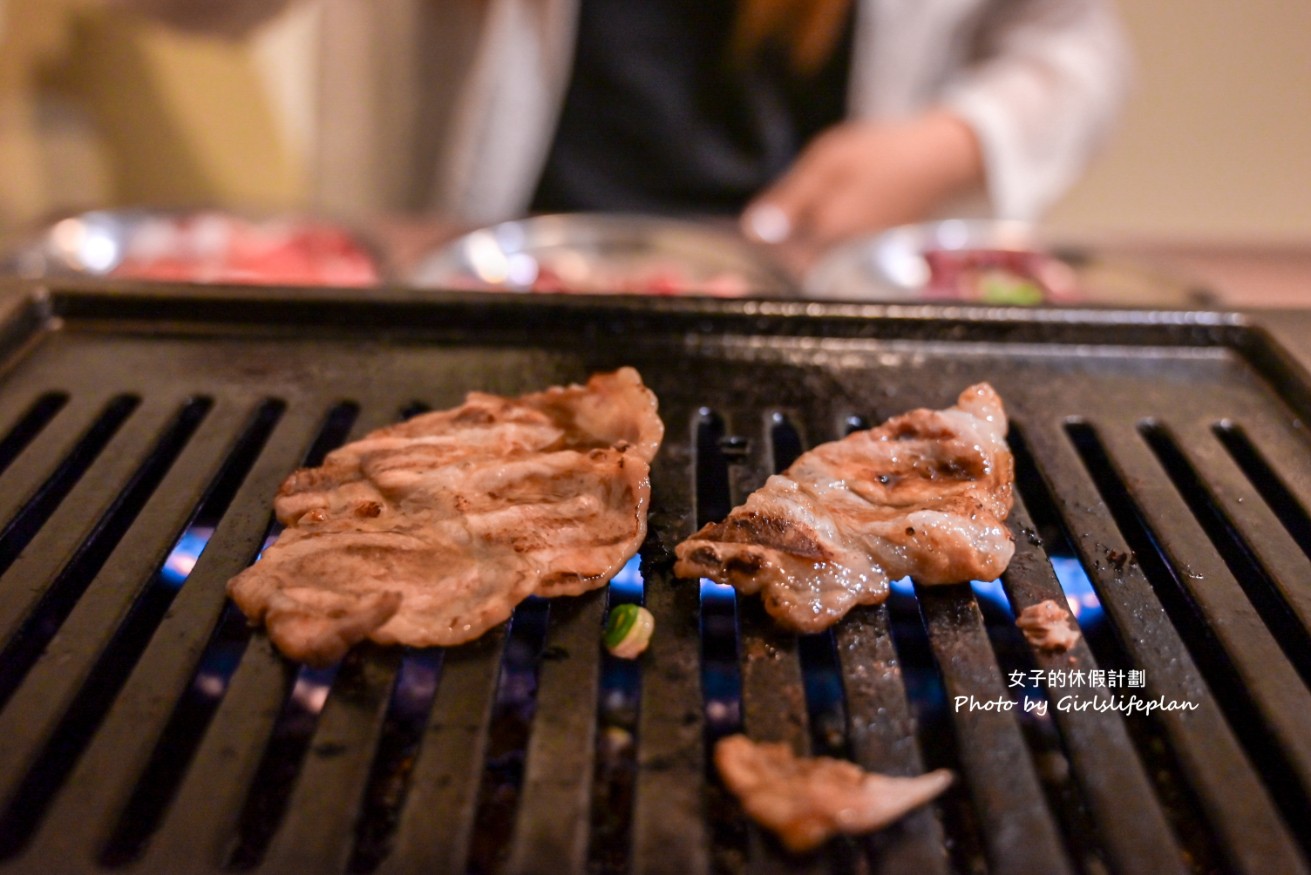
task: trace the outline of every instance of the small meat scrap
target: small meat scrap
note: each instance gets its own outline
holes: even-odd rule
[[[1080,639],[1081,634],[1074,623],[1071,613],[1055,601],[1049,599],[1023,609],[1017,618],[1016,625],[1022,630],[1025,637],[1031,644],[1045,650],[1061,652],[1069,650]]]
[[[273,506],[285,530],[256,563],[228,582],[229,595],[252,622],[264,623],[274,644],[287,656],[313,664],[332,663],[360,640],[420,647],[456,645],[471,640],[508,618],[516,605],[529,595],[575,595],[604,585],[637,550],[645,536],[650,491],[648,467],[664,435],[654,396],[631,367],[594,376],[588,382],[512,398],[474,392],[455,409],[428,413],[376,431],[329,454],[320,467],[295,471],[282,485]]]
[[[787,849],[798,854],[814,849],[836,834],[861,834],[888,826],[911,810],[935,798],[953,782],[952,772],[943,768],[917,777],[893,777],[867,772],[851,762],[824,757],[802,758],[795,756],[787,744],[757,743],[740,734],[721,739],[715,746],[714,762],[726,786],[740,800],[749,817],[774,832]]]
[[[1008,426],[1001,399],[988,383],[968,387],[947,410],[918,409],[891,419],[880,426],[804,452],[784,473],[773,476],[722,522],[710,524],[676,547],[676,573],[683,578],[707,577],[748,594],[761,593],[768,612],[785,626],[804,633],[819,632],[836,622],[857,604],[876,604],[887,598],[889,581],[909,575],[922,585],[995,579],[1008,564],[1015,548],[1004,521],[1012,506],[1014,462],[1004,437]]]

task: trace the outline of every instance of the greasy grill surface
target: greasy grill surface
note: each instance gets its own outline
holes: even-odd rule
[[[1002,314],[674,302],[598,302],[381,294],[369,303],[334,293],[62,291],[9,303],[0,399],[0,872],[738,872],[1308,872],[1311,756],[1311,447],[1300,422],[1307,389],[1281,352],[1236,319],[1202,314]],[[576,599],[525,603],[506,627],[449,652],[357,649],[339,667],[315,671],[287,663],[225,603],[223,588],[273,534],[269,499],[284,475],[353,436],[420,410],[456,405],[469,389],[515,394],[633,364],[659,396],[668,436],[654,467],[651,534],[624,586]],[[1016,558],[999,586],[900,587],[885,605],[857,610],[828,634],[799,639],[774,628],[755,602],[671,576],[672,546],[702,522],[716,518],[806,448],[918,405],[943,406],[977,380],[989,380],[1007,401],[1017,459]],[[900,775],[946,766],[959,777],[945,797],[868,839],[837,841],[815,856],[791,859],[743,817],[707,767],[710,743],[735,730]],[[1033,603],[1074,599],[1085,638],[1068,655],[1032,651],[1013,627],[1013,614]],[[657,615],[657,636],[640,665],[621,664],[598,647],[608,606],[640,599]],[[1144,715],[1105,707],[1131,694],[1191,706]],[[1051,679],[1074,670],[1119,678],[1117,685],[1067,687]],[[1011,710],[957,708],[968,699],[1014,703]],[[1060,709],[1066,695],[1103,708]]]

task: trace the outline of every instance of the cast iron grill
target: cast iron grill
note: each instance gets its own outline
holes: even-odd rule
[[[253,290],[13,289],[5,307],[0,426],[0,873],[41,872],[915,872],[1306,872],[1311,851],[1311,447],[1303,428],[1309,389],[1289,349],[1310,337],[1306,320],[1281,324],[1282,342],[1244,316],[1199,313],[1004,311],[737,302],[529,298]],[[224,601],[224,582],[254,559],[272,534],[269,499],[284,475],[353,436],[420,410],[455,405],[470,388],[514,394],[625,364],[635,365],[659,396],[668,436],[653,470],[651,534],[625,584],[577,599],[526,602],[506,627],[448,652],[358,648],[337,667],[316,671],[287,663]],[[672,546],[701,522],[718,517],[807,447],[915,406],[948,404],[965,385],[988,379],[1010,409],[1017,462],[1016,557],[999,586],[899,587],[885,605],[856,611],[829,633],[798,638],[775,630],[756,602],[671,576]],[[740,730],[898,775],[949,766],[959,779],[943,798],[868,839],[837,841],[811,857],[789,858],[727,799],[707,763],[710,743]],[[1075,600],[1085,638],[1069,655],[1032,651],[1013,627],[1013,612],[1048,598]],[[608,604],[641,599],[657,616],[657,637],[640,665],[604,655],[598,637]],[[1057,708],[1063,695],[1103,705],[1132,693],[1196,707],[1145,714]],[[1050,673],[1081,671],[1120,679],[1116,685],[1064,689]],[[1011,712],[956,707],[969,698],[1015,703]]]

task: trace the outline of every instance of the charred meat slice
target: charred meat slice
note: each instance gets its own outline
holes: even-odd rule
[[[802,632],[817,632],[833,624],[855,605],[879,603],[887,597],[889,581],[909,575],[922,585],[995,578],[1008,565],[1014,546],[1004,521],[1012,506],[1013,459],[1005,440],[1007,422],[1000,397],[985,383],[965,389],[955,406],[944,410],[918,409],[803,454],[782,474],[773,476],[722,522],[709,524],[677,547],[676,574],[684,578],[707,577],[749,594],[761,593],[768,612],[786,626]]]
[[[273,506],[286,529],[257,563],[228,582],[228,592],[252,622],[264,622],[274,643],[289,657],[318,665],[335,661],[354,643],[367,638],[385,644],[448,646],[471,640],[504,620],[527,595],[574,595],[603,585],[636,551],[645,536],[649,490],[649,465],[664,434],[654,398],[634,369],[595,376],[584,386],[557,387],[515,399],[473,392],[459,408],[422,415],[376,431],[329,454],[321,467],[294,472],[284,483]]]
[[[714,761],[724,783],[754,820],[774,832],[786,848],[796,853],[812,850],[837,834],[860,834],[884,827],[943,792],[954,780],[950,770],[941,769],[915,777],[892,777],[864,771],[852,762],[824,757],[799,759],[786,744],[757,743],[740,734],[721,739],[715,746]]]

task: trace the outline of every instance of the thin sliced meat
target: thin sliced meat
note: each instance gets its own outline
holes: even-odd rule
[[[811,851],[836,834],[861,834],[885,827],[943,792],[952,782],[953,774],[945,768],[914,777],[891,777],[865,771],[852,762],[824,757],[798,758],[785,743],[755,743],[742,734],[722,738],[715,746],[714,761],[724,782],[753,820],[771,830],[792,853]]]
[[[772,476],[723,522],[709,524],[676,548],[676,573],[683,578],[707,577],[749,594],[761,593],[768,612],[786,627],[811,634],[834,624],[856,604],[877,604],[887,597],[889,581],[909,576],[924,585],[995,579],[1007,566],[1015,548],[1004,521],[1012,506],[1013,459],[1005,440],[1007,422],[1000,397],[985,383],[962,391],[955,406],[944,410],[919,409],[891,419],[882,425],[818,447],[802,455],[782,474]]]
[[[472,392],[461,407],[427,414],[378,430],[329,454],[320,467],[296,471],[283,483],[273,507],[285,530],[258,562],[228,582],[229,595],[253,622],[264,622],[275,645],[287,656],[314,664],[335,662],[353,643],[368,638],[387,645],[448,646],[471,640],[505,619],[527,595],[575,595],[604,585],[637,550],[645,536],[649,491],[649,465],[664,435],[654,397],[632,368],[595,376],[584,386],[556,387],[516,399]]]

